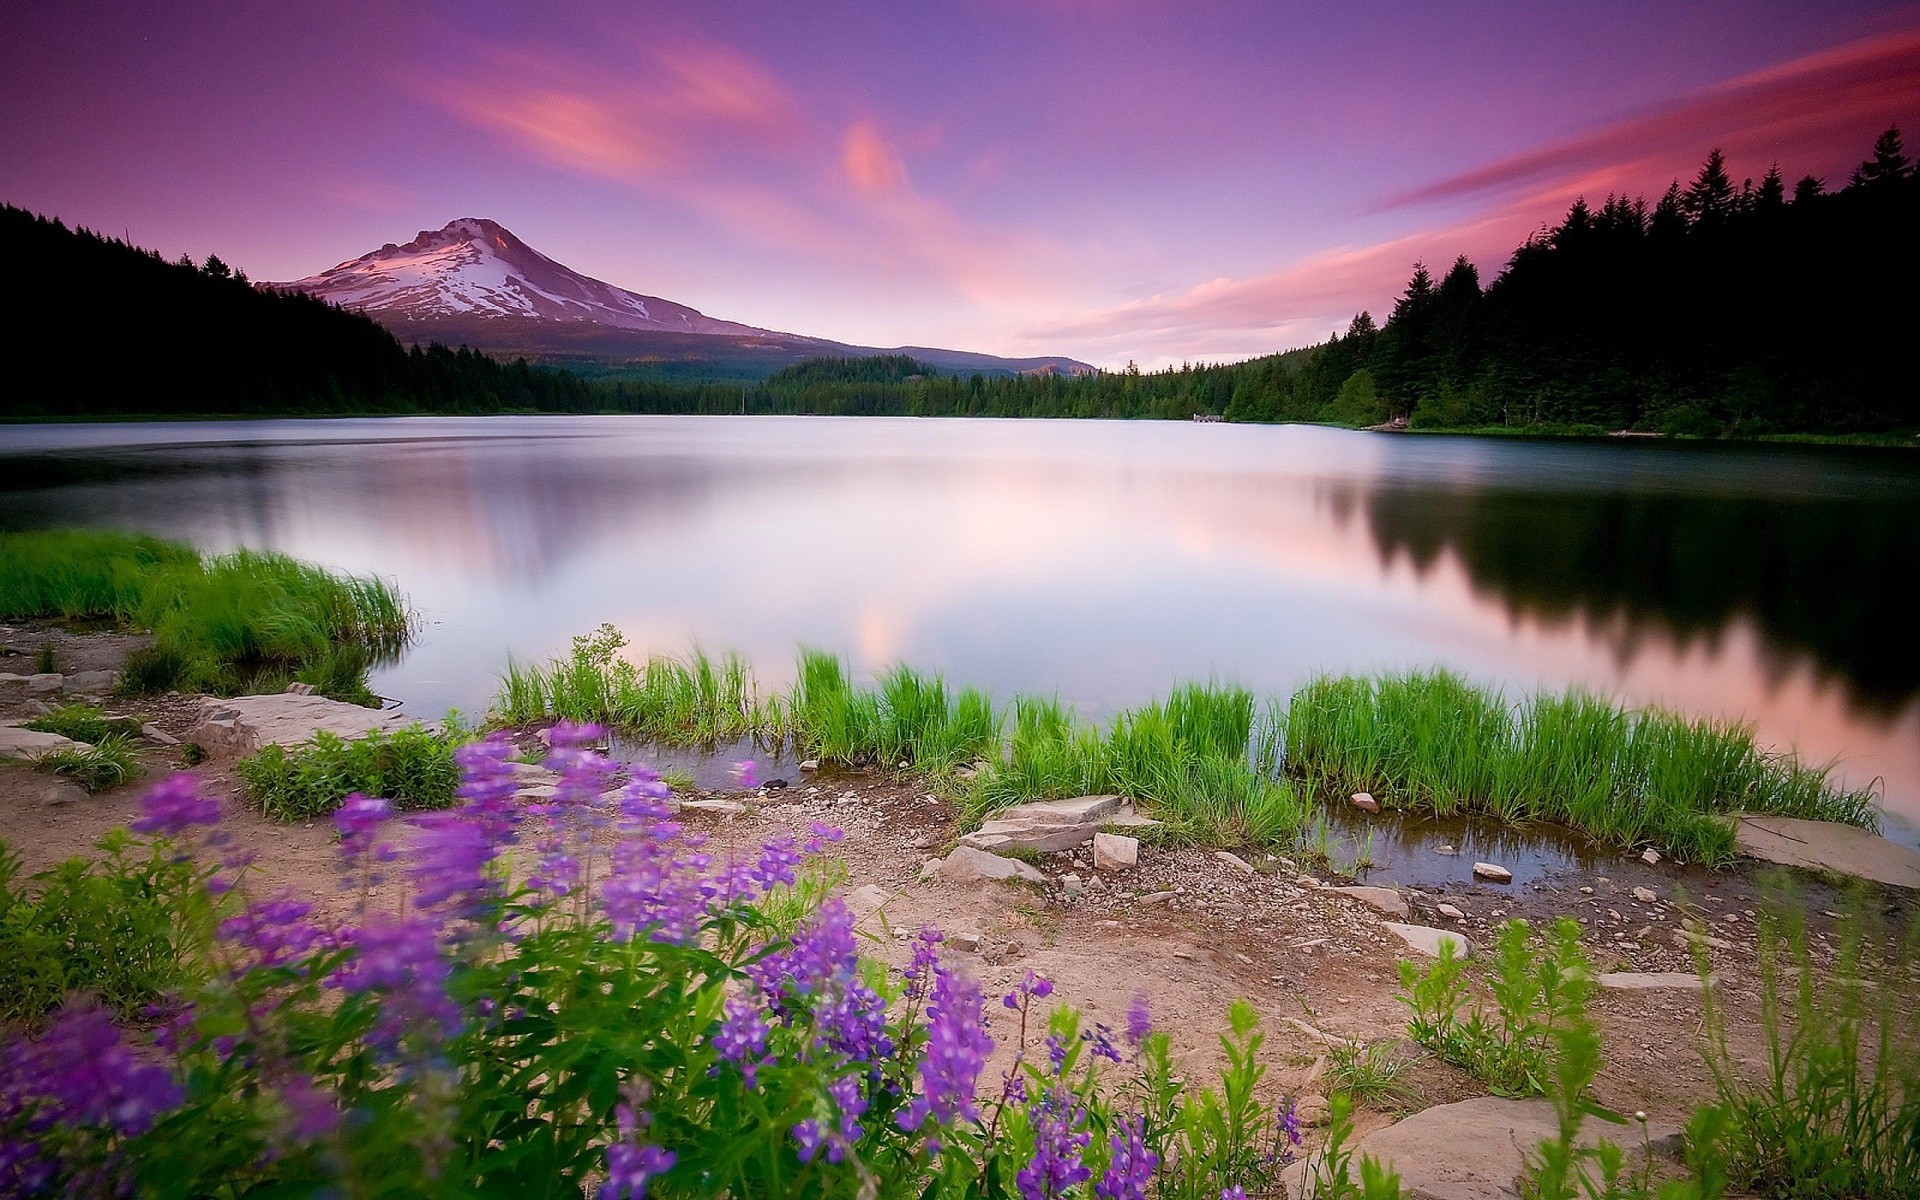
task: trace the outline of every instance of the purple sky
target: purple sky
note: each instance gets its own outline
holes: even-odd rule
[[[0,25],[0,199],[177,253],[217,253],[260,279],[295,279],[460,216],[489,216],[572,268],[724,318],[867,344],[933,344],[1014,354],[1067,353],[1107,366],[1239,357],[1318,340],[1362,306],[1383,314],[1418,257],[1442,265],[1464,251],[1491,277],[1515,243],[1580,192],[1657,191],[1720,144],[1737,178],[1781,167],[1839,182],[1888,122],[1920,127],[1920,5],[1875,3],[1505,3],[1211,4],[1193,0],[976,0],[959,3],[447,3],[75,3],[8,4]]]

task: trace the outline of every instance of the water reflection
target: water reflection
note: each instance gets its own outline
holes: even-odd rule
[[[1905,454],[1394,437],[1315,429],[1112,423],[704,418],[430,418],[401,420],[0,428],[0,523],[19,528],[78,522],[143,528],[217,548],[252,544],[397,578],[429,622],[418,645],[375,684],[419,712],[483,707],[504,661],[559,651],[571,636],[611,619],[643,650],[738,647],[780,685],[796,643],[836,647],[869,673],[902,658],[996,691],[1052,691],[1096,718],[1187,678],[1217,675],[1283,694],[1315,670],[1373,670],[1439,663],[1516,687],[1583,685],[1756,722],[1764,738],[1845,760],[1849,779],[1885,778],[1891,808],[1920,818],[1920,649],[1901,584],[1920,544],[1920,471]]]

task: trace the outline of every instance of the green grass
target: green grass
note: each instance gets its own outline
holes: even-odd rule
[[[372,699],[364,681],[368,667],[405,644],[411,620],[398,593],[384,581],[334,573],[280,554],[244,550],[209,558],[184,545],[133,534],[85,529],[0,535],[0,619],[44,617],[113,619],[124,627],[152,630],[154,645],[129,657],[121,687],[135,693],[173,689],[222,693],[275,688],[295,679],[312,683],[325,694],[363,702]]]
[[[142,771],[130,739],[120,735],[108,735],[97,743],[50,751],[38,755],[31,760],[34,767],[76,783],[90,793],[105,791],[138,777]]]
[[[71,703],[57,708],[26,723],[25,727],[32,730],[57,734],[73,740],[92,744],[99,743],[112,736],[131,737],[138,733],[139,723],[129,718],[110,718],[97,706],[84,703]]]
[[[236,769],[247,796],[267,816],[284,822],[310,819],[331,813],[347,795],[357,792],[390,800],[397,810],[439,809],[451,805],[461,776],[453,753],[465,737],[464,731],[434,732],[418,724],[390,733],[375,732],[350,740],[322,731],[311,742],[291,748],[271,744],[238,763]]]
[[[1285,760],[1289,772],[1325,796],[1368,790],[1385,804],[1447,815],[1476,812],[1510,823],[1539,820],[1571,826],[1600,841],[1624,847],[1652,844],[1680,860],[1720,864],[1733,856],[1732,812],[1763,812],[1874,827],[1873,792],[1834,787],[1828,771],[1757,746],[1750,727],[1649,709],[1627,709],[1586,693],[1538,694],[1513,705],[1500,693],[1439,670],[1371,678],[1323,676],[1296,691],[1285,713]]]

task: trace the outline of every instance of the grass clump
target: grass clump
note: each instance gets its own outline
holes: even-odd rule
[[[465,736],[458,730],[441,734],[418,724],[389,733],[376,731],[349,741],[322,730],[311,742],[291,748],[271,744],[238,763],[236,769],[248,797],[266,816],[283,821],[305,820],[331,813],[349,794],[358,793],[390,800],[397,809],[440,809],[452,804],[460,775],[454,752]]]
[[[334,573],[277,553],[243,550],[210,558],[186,546],[139,535],[107,531],[59,530],[0,535],[0,619],[42,617],[109,618],[128,628],[152,629],[155,644],[129,657],[121,687],[134,693],[179,689],[227,694],[303,680],[331,696],[364,702],[372,698],[365,685],[366,669],[404,645],[411,620],[397,591],[384,581]]]
[[[1832,962],[1823,969],[1815,963],[1801,907],[1776,894],[1763,905],[1760,920],[1761,1025],[1767,1044],[1759,1076],[1741,1073],[1726,1041],[1725,1016],[1709,987],[1704,991],[1708,1031],[1706,1055],[1727,1120],[1728,1171],[1737,1189],[1774,1200],[1823,1200],[1832,1196],[1884,1200],[1912,1196],[1920,1174],[1920,1008],[1913,1000],[1920,983],[1920,921],[1909,920],[1903,939],[1869,937],[1867,923],[1857,915],[1843,922]]]
[[[33,757],[32,764],[36,769],[48,772],[77,784],[90,793],[105,791],[136,778],[143,772],[130,739],[118,734],[104,737],[97,744],[83,744],[45,752]]]
[[[25,728],[36,731],[52,733],[80,742],[97,743],[116,735],[129,737],[138,732],[138,722],[123,718],[110,718],[97,706],[77,702],[61,706],[26,723]]]
[[[1479,687],[1443,670],[1378,677],[1322,677],[1294,692],[1285,715],[1285,761],[1289,771],[1325,793],[1370,792],[1385,801],[1445,815],[1472,811],[1505,821],[1546,820],[1574,827],[1603,842],[1628,847],[1649,843],[1684,861],[1721,864],[1733,855],[1732,812],[1751,811],[1874,826],[1873,793],[1834,787],[1827,771],[1757,747],[1750,727],[1649,709],[1625,709],[1587,693],[1539,694],[1512,706],[1498,690]]]
[[[610,624],[602,624],[594,633],[574,638],[570,655],[543,665],[509,664],[493,709],[496,720],[517,724],[557,718],[615,726],[663,743],[707,743],[750,736],[777,737],[783,726],[779,706],[761,700],[749,669],[737,654],[715,660],[697,648],[684,658],[652,656],[641,665],[619,657],[627,639]]]
[[[18,855],[0,842],[0,1024],[32,1026],[74,992],[91,994],[125,1020],[134,1018],[193,972],[192,939],[204,926],[195,871],[168,848],[136,844],[124,830],[112,831],[97,844],[103,856],[93,861],[77,857],[25,880]]]
[[[874,765],[887,770],[915,769],[941,772],[998,752],[1003,717],[984,693],[969,687],[953,693],[938,674],[924,674],[901,664],[881,677],[877,691],[852,687],[841,659],[823,651],[803,650],[789,707],[794,738],[804,752],[825,762]]]

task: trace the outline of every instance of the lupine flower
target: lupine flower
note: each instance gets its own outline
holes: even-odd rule
[[[1045,1040],[1045,1044],[1050,1065],[1054,1073],[1058,1075],[1063,1072],[1067,1055],[1067,1048],[1065,1043],[1059,1036],[1049,1034]]]
[[[924,926],[915,939],[913,954],[909,964],[903,973],[906,985],[905,994],[909,1001],[919,1000],[925,996],[930,981],[939,967],[938,956],[939,945],[944,939],[944,933],[932,926]]]
[[[823,851],[825,844],[840,842],[845,838],[844,830],[816,821],[809,824],[811,836],[806,845],[806,852],[810,854],[818,854]]]
[[[236,944],[251,952],[252,965],[266,967],[282,966],[296,961],[323,938],[323,932],[319,926],[305,919],[312,910],[312,905],[283,894],[266,902],[250,905],[240,913],[221,922],[218,932],[223,940]]]
[[[1003,1006],[1008,1009],[1017,1010],[1023,1007],[1028,999],[1044,999],[1052,994],[1053,987],[1052,982],[1028,969],[1019,985],[1003,997]]]
[[[371,849],[373,836],[378,827],[390,817],[392,806],[389,800],[364,795],[356,792],[345,798],[334,812],[332,818],[340,839],[340,850],[342,857],[350,861],[359,859]]]
[[[16,1037],[0,1070],[0,1125],[22,1119],[28,1133],[38,1133],[55,1125],[107,1127],[125,1136],[147,1131],[158,1117],[181,1103],[185,1092],[165,1068],[138,1063],[105,1010],[89,1006],[70,1006],[61,1010],[49,1030],[37,1041]]]
[[[983,1000],[977,983],[960,974],[937,968],[927,1011],[927,1039],[919,1066],[920,1091],[896,1117],[896,1124],[903,1132],[923,1129],[929,1120],[943,1126],[958,1119],[977,1120],[974,1099],[978,1077],[995,1044],[982,1025]]]
[[[765,843],[758,861],[753,870],[754,880],[761,892],[767,892],[777,885],[793,885],[796,879],[795,869],[802,861],[802,856],[792,838],[776,836]]]
[[[754,1087],[761,1054],[765,1053],[769,1029],[760,1012],[760,1006],[748,997],[735,996],[728,999],[724,1006],[724,1019],[710,1041],[719,1057],[738,1066],[748,1087]]]
[[[1296,1158],[1295,1150],[1302,1145],[1303,1137],[1302,1124],[1296,1099],[1289,1097],[1285,1105],[1281,1108],[1278,1119],[1279,1131],[1286,1145],[1280,1147],[1276,1156],[1282,1165],[1291,1164]]]
[[[296,1143],[307,1143],[330,1135],[339,1127],[341,1114],[333,1096],[316,1087],[309,1077],[297,1074],[281,1083],[280,1098],[288,1113],[287,1138]]]
[[[497,846],[511,843],[521,815],[515,796],[518,784],[511,768],[513,749],[503,736],[495,735],[479,742],[469,743],[456,749],[455,758],[462,771],[462,783],[456,793],[462,801],[460,809],[464,819],[480,827],[487,841]]]
[[[1091,1043],[1091,1053],[1096,1057],[1105,1058],[1116,1064],[1122,1063],[1122,1058],[1112,1039],[1112,1031],[1107,1025],[1096,1023],[1092,1030],[1083,1030],[1080,1036],[1082,1041]]]
[[[428,813],[413,820],[419,831],[411,848],[411,862],[407,870],[415,888],[415,905],[424,910],[445,909],[460,915],[471,915],[494,889],[486,871],[498,849],[485,820],[471,820],[465,808],[449,812]]]
[[[217,825],[222,817],[217,799],[200,795],[197,778],[184,772],[174,774],[151,789],[142,799],[143,816],[132,822],[129,828],[138,833],[176,838],[196,825],[210,826]]]
[[[676,1154],[659,1146],[637,1143],[635,1132],[647,1123],[646,1116],[631,1104],[621,1104],[616,1109],[618,1140],[609,1145],[607,1151],[607,1178],[597,1193],[598,1200],[640,1200],[645,1196],[647,1180],[668,1171],[676,1162]]]
[[[1093,1190],[1100,1200],[1145,1200],[1148,1186],[1159,1163],[1159,1157],[1143,1144],[1141,1118],[1135,1116],[1124,1119],[1120,1132],[1112,1134],[1110,1144],[1112,1153],[1109,1166]]]
[[[1243,1186],[1235,1185],[1221,1191],[1219,1200],[1247,1200],[1247,1195]]]
[[[758,788],[760,784],[755,761],[751,759],[735,762],[732,772],[741,789],[752,790]]]
[[[1153,1031],[1147,996],[1142,993],[1135,995],[1128,1008],[1125,1035],[1128,1044],[1137,1052]]]
[[[327,984],[354,993],[380,992],[381,996],[372,1042],[389,1049],[409,1030],[449,1036],[459,1028],[460,1013],[445,991],[450,970],[433,927],[425,921],[381,917],[344,933],[355,952],[353,959],[330,976]]]
[[[1031,1109],[1031,1124],[1035,1140],[1034,1156],[1016,1175],[1016,1185],[1024,1200],[1054,1200],[1091,1176],[1091,1170],[1082,1161],[1082,1152],[1091,1140],[1091,1134],[1082,1128],[1086,1114],[1071,1093],[1063,1088],[1052,1088]]]
[[[858,1117],[865,1112],[868,1103],[860,1094],[857,1077],[845,1076],[828,1083],[826,1090],[838,1122],[823,1125],[819,1119],[809,1118],[793,1127],[792,1133],[799,1145],[798,1156],[802,1162],[809,1162],[824,1149],[827,1162],[836,1164],[842,1161],[847,1150],[864,1135],[864,1128],[858,1124]]]

